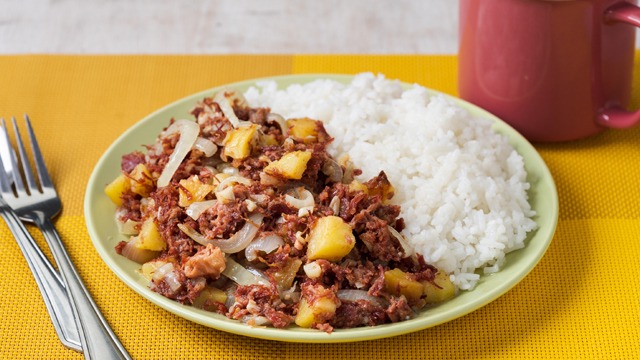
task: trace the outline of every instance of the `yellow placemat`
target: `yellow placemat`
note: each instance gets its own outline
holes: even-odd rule
[[[519,285],[496,301],[464,317],[430,329],[398,337],[357,343],[318,345],[270,342],[228,334],[186,321],[155,306],[130,290],[111,273],[93,248],[85,227],[82,207],[85,186],[94,165],[103,152],[122,132],[147,114],[183,96],[226,83],[259,77],[296,73],[356,73],[362,71],[380,72],[389,76],[456,95],[456,57],[450,56],[238,56],[0,56],[0,118],[29,112],[65,208],[55,222],[80,273],[106,318],[134,358],[149,359],[209,358],[214,359],[410,359],[439,358],[462,359],[631,358],[640,355],[640,291],[637,282],[640,253],[640,129],[611,131],[574,143],[536,146],[549,166],[557,184],[560,201],[560,219],[556,235],[542,261]],[[4,223],[0,222],[1,251],[0,262],[0,317],[0,359],[43,359],[82,358],[80,354],[64,349],[56,337],[35,284],[17,246]]]

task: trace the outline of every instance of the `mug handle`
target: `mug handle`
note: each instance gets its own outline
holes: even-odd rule
[[[611,128],[628,128],[640,122],[640,110],[634,111],[628,111],[621,107],[617,106],[606,109],[600,111],[596,120],[599,125]],[[605,22],[620,22],[630,24],[640,28],[640,8],[626,1],[622,1],[613,5],[606,9],[604,16]]]

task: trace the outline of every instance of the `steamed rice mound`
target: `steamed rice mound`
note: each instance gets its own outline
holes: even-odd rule
[[[356,75],[350,85],[331,80],[319,80],[303,85],[293,85],[285,89],[278,89],[275,82],[264,82],[244,93],[251,106],[269,107],[286,118],[307,117],[323,120],[326,130],[336,138],[328,150],[335,155],[346,153],[363,172],[361,177],[368,180],[384,170],[395,189],[394,203],[402,206],[402,215],[407,226],[403,233],[427,262],[449,273],[454,284],[463,290],[472,289],[480,278],[479,273],[497,272],[504,262],[506,253],[523,247],[528,232],[537,228],[532,218],[535,214],[527,200],[528,183],[523,159],[508,142],[507,138],[493,131],[491,120],[474,117],[442,95],[430,95],[425,88],[417,85],[405,90],[398,82],[368,73]]]

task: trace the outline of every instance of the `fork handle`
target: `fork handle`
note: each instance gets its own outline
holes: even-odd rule
[[[81,335],[82,345],[86,359],[132,359],[126,350],[110,327],[81,280],[62,242],[58,233],[48,217],[42,214],[33,220],[40,229],[51,249],[61,274],[65,282],[77,315],[78,326],[82,329]]]
[[[81,352],[82,350],[79,333],[71,306],[69,297],[61,279],[24,225],[13,211],[3,204],[4,200],[0,198],[0,213],[16,240],[34,277],[54,326],[55,331],[63,345],[68,348]]]

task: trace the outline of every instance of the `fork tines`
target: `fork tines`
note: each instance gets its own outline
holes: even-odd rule
[[[15,139],[20,157],[21,168],[19,168],[17,159],[14,153],[6,154],[10,162],[10,167],[5,165],[5,169],[12,169],[12,179],[8,179],[9,183],[13,182],[18,196],[29,193],[41,191],[32,172],[29,161],[15,117],[12,117],[12,122],[15,135]],[[24,117],[29,137],[34,163],[42,189],[52,187],[53,185],[44,162],[42,154],[34,133],[29,117],[26,113]],[[2,120],[3,135],[7,144],[11,143],[9,137],[6,124],[4,118]],[[24,175],[25,184],[18,169],[20,169]]]

